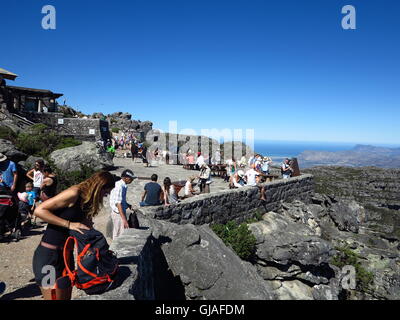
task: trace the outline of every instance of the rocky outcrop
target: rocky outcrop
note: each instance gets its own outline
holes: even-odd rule
[[[400,299],[400,241],[391,235],[396,232],[399,224],[392,224],[398,221],[386,221],[386,213],[373,212],[373,217],[360,205],[355,202],[319,194],[315,194],[310,205],[297,201],[290,203],[283,203],[278,213],[269,213],[265,214],[262,221],[252,225],[251,228],[258,240],[257,249],[257,262],[259,271],[263,278],[276,283],[278,298],[290,298],[307,297],[311,299],[336,299],[345,296],[342,292],[346,292],[349,299]],[[345,291],[341,284],[341,269],[337,267],[334,258],[350,252],[352,256],[348,263],[352,262],[357,269],[357,290]],[[376,221],[383,221],[387,229],[376,230]],[[314,239],[312,245],[308,245],[310,237]],[[367,277],[371,277],[371,281],[366,282]],[[288,294],[287,288],[291,288]]]
[[[272,282],[277,295],[279,299],[301,299],[311,300],[316,296],[320,298],[324,297],[328,299],[328,292],[331,294],[330,299],[338,299],[338,295],[339,291],[336,287],[329,290],[331,283],[336,277],[334,269],[329,265],[330,259],[336,254],[332,244],[317,235],[315,230],[306,224],[290,220],[287,216],[272,212],[267,212],[261,221],[249,225],[250,229],[255,236],[257,241],[256,259],[255,260],[260,275],[268,282]]]
[[[303,170],[303,173],[309,173],[313,175],[315,179],[316,188],[316,192],[342,198],[352,199],[362,205],[366,205],[391,209],[400,209],[400,169],[384,169],[373,167],[354,168],[333,166],[315,167]]]
[[[250,263],[243,261],[214,234],[208,226],[181,225],[153,220],[147,220],[152,229],[154,238],[158,242],[170,269],[174,276],[180,279],[180,285],[185,299],[208,300],[267,300],[274,299],[273,291],[269,284],[263,281],[254,267]]]
[[[125,112],[126,113],[120,112],[116,112],[111,114],[105,115],[102,113],[96,113],[92,114],[92,118],[104,119],[108,121],[111,129],[115,128],[123,130],[128,130],[140,133],[143,132],[145,136],[152,129],[153,123],[149,121],[144,121],[136,120],[132,119],[132,114]]]
[[[0,139],[0,153],[1,153],[5,154],[8,158],[10,160],[16,163],[23,160],[27,159],[28,155],[20,151],[14,146],[12,142],[8,141],[9,140]]]
[[[97,148],[95,144],[90,142],[83,142],[81,145],[74,147],[67,148],[55,151],[50,154],[50,158],[60,170],[66,171],[68,172],[80,170],[80,166],[88,166],[96,170],[108,169],[113,167],[113,163],[112,159],[108,153],[99,153]]]

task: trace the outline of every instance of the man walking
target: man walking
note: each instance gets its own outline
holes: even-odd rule
[[[125,229],[129,228],[129,224],[126,215],[126,211],[129,207],[131,210],[132,206],[126,202],[126,196],[128,185],[132,183],[135,178],[137,178],[131,170],[124,170],[121,176],[121,180],[115,183],[115,188],[111,191],[110,198],[110,205],[112,210],[111,214],[111,218],[113,223],[113,240],[122,234]]]

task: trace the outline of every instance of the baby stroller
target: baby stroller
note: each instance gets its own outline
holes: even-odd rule
[[[26,219],[28,217],[23,217],[19,212],[16,199],[12,195],[7,189],[0,187],[0,241],[4,239],[9,240],[15,241],[19,241],[22,235],[22,230],[21,225],[22,219]]]

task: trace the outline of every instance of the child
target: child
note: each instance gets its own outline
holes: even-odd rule
[[[21,193],[18,193],[19,203],[19,211],[21,215],[22,223],[23,224],[25,224],[32,216],[35,207],[37,196],[37,195],[33,188],[33,184],[34,183],[30,182],[26,184],[25,188],[25,192]]]

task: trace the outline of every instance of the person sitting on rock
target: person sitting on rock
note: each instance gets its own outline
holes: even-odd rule
[[[255,170],[256,166],[255,162],[251,165],[251,169],[248,170],[245,175],[245,179],[247,184],[247,186],[257,186],[259,187],[261,196],[260,195],[260,200],[266,201],[265,196],[265,188],[261,183],[261,177],[259,173]]]
[[[141,207],[150,206],[157,206],[162,204],[162,190],[161,186],[157,183],[158,178],[158,174],[153,174],[151,177],[151,182],[147,183],[144,187],[144,192],[143,192],[140,204]]]
[[[198,194],[199,193],[195,191],[193,187],[193,183],[196,178],[195,176],[190,176],[192,177],[189,177],[185,184],[184,191],[184,197],[187,198],[194,196]]]
[[[201,167],[200,176],[199,174],[200,191],[202,193],[210,193],[211,174],[211,170],[205,162],[204,161]]]
[[[229,184],[229,186],[231,189],[236,188],[240,188],[246,185],[246,181],[244,180],[245,174],[243,170],[238,170],[235,174],[231,176]]]
[[[163,192],[164,198],[164,203],[167,207],[168,206],[171,204],[175,204],[179,203],[179,201],[178,196],[176,192],[175,187],[172,183],[170,178],[168,177],[167,176],[164,180]]]

